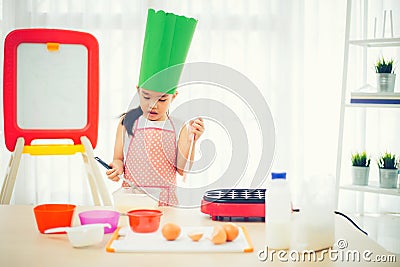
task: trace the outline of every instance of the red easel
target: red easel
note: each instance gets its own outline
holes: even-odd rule
[[[95,37],[87,33],[68,30],[50,29],[19,29],[9,33],[5,39],[4,52],[3,96],[4,118],[4,130],[6,147],[12,153],[0,195],[0,204],[9,204],[13,191],[22,154],[26,153],[34,156],[47,155],[71,155],[80,152],[86,168],[93,199],[95,205],[111,205],[110,197],[101,174],[94,157],[93,149],[97,144],[99,92],[99,67],[98,58],[99,52],[98,43]],[[51,110],[46,113],[46,103],[51,107],[57,106],[57,101],[63,101],[61,107],[70,104],[72,109],[76,103],[84,103],[83,114],[77,116],[78,127],[74,127],[74,123],[63,126],[63,120],[71,121],[65,108],[65,116],[58,116],[56,121]],[[74,144],[30,144],[36,139],[71,139]],[[87,73],[82,81],[76,81],[83,87],[63,88],[70,83],[75,86],[74,76],[63,77],[63,75],[73,74],[77,69]],[[59,97],[69,90],[79,92],[79,99]],[[48,59],[52,63],[45,66],[47,73],[39,73],[38,68]],[[58,79],[52,79],[56,75],[61,77],[59,86],[52,86]],[[50,101],[37,104],[36,102],[45,101],[50,97]],[[66,67],[66,64],[71,64],[70,68]],[[71,63],[76,59],[77,64]],[[24,104],[27,108],[20,108]],[[52,123],[56,126],[51,128]],[[50,84],[49,88],[44,88]]]

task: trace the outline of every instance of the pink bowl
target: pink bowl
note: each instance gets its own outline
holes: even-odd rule
[[[106,227],[104,228],[104,232],[105,234],[109,233],[113,233],[117,227],[120,215],[120,213],[115,211],[109,210],[91,210],[89,211],[85,211],[78,214],[79,218],[82,225],[88,224],[103,223],[109,223],[111,226],[111,228]]]

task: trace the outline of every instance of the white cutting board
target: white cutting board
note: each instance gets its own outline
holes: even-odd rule
[[[131,231],[130,227],[127,226],[117,229],[108,243],[106,249],[109,252],[253,252],[253,247],[249,235],[244,227],[239,227],[239,236],[233,241],[218,245],[213,244],[209,239],[213,231],[213,226],[189,227],[181,227],[181,234],[175,241],[168,241],[162,236],[161,229],[153,233],[146,233],[142,234]],[[194,231],[200,231],[204,233],[203,237],[199,241],[195,242],[190,239],[186,234]]]

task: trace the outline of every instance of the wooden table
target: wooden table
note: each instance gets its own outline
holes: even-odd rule
[[[260,222],[244,223],[238,223],[245,226],[250,236],[254,246],[254,252],[250,253],[110,253],[105,251],[105,246],[111,234],[106,235],[102,243],[94,246],[82,248],[73,248],[70,244],[66,235],[44,235],[39,233],[37,229],[32,206],[12,206],[0,205],[0,234],[1,238],[0,249],[0,267],[20,267],[36,266],[41,267],[54,266],[61,267],[66,266],[70,267],[107,266],[188,266],[192,267],[199,266],[203,267],[208,266],[279,266],[286,263],[280,261],[275,258],[273,262],[268,260],[263,262],[258,259],[258,252],[264,248],[265,224]],[[391,254],[359,231],[346,220],[339,216],[335,216],[336,240],[343,237],[349,243],[348,249],[362,251],[371,250],[370,258],[374,260],[377,255],[387,256]],[[169,221],[178,223],[182,225],[207,226],[222,223],[213,221],[206,215],[202,214],[198,209],[186,209],[164,208],[164,214],[161,220],[161,224]],[[287,262],[297,266],[307,266],[314,264],[323,266],[362,265],[367,264],[362,258],[360,262],[345,262],[339,261],[333,262],[327,256],[323,262]],[[397,259],[397,263],[379,263],[369,262],[367,266],[398,266],[400,259]],[[74,224],[79,224],[77,220],[77,213],[83,210],[105,208],[103,207],[78,207],[74,217]],[[126,217],[121,217],[120,225],[127,224]]]

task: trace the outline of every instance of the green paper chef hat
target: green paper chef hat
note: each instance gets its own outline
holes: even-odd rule
[[[148,90],[170,94],[174,94],[179,81],[182,70],[190,45],[197,22],[195,19],[176,15],[172,13],[167,13],[161,10],[156,12],[154,9],[149,9],[148,14],[143,49],[139,80],[138,86]]]

